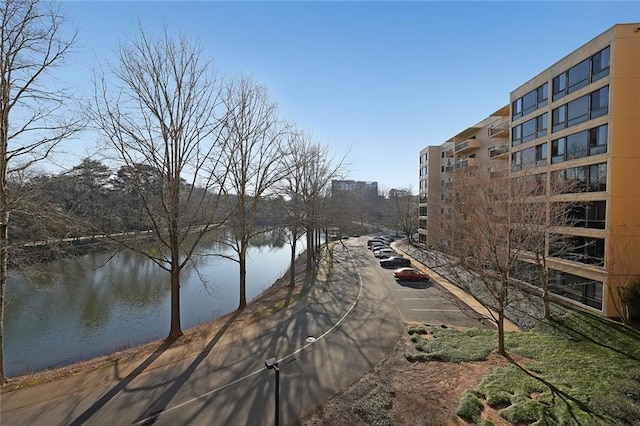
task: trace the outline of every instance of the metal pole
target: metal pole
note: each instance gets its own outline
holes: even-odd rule
[[[280,392],[280,380],[279,375],[280,371],[278,367],[279,366],[275,366],[275,421],[275,426],[280,426],[280,420],[279,422],[280,412],[279,396]]]

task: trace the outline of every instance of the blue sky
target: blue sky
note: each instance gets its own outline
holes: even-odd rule
[[[298,2],[75,1],[61,3],[68,19],[77,26],[79,32],[77,49],[67,62],[71,70],[64,80],[71,78],[81,91],[90,88],[91,70],[97,62],[111,60],[118,42],[135,34],[138,19],[147,28],[156,29],[166,24],[171,32],[183,32],[198,39],[205,49],[204,55],[212,59],[219,71],[231,77],[244,72],[269,89],[272,100],[278,104],[282,115],[326,145],[337,158],[347,154],[350,178],[378,182],[382,189],[411,187],[417,193],[419,151],[426,146],[440,144],[463,129],[478,122],[509,102],[509,92],[616,23],[640,22],[640,2],[580,2],[576,1],[418,2]],[[91,136],[73,143],[78,158],[90,151]]]

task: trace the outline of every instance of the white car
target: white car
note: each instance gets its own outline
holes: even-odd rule
[[[392,249],[388,248],[383,249],[374,251],[374,256],[377,258],[386,258],[394,256],[398,256],[398,253]]]

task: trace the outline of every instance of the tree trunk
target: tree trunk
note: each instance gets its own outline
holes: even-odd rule
[[[306,258],[307,262],[307,270],[310,270],[312,266],[314,256],[313,239],[313,232],[312,228],[307,228],[306,236],[307,244],[307,254]]]
[[[246,290],[246,267],[247,247],[244,241],[241,243],[241,247],[239,257],[239,267],[240,271],[239,275],[240,279],[239,287],[240,293],[238,310],[242,310],[247,307]]]
[[[543,282],[542,283],[542,296],[544,311],[544,319],[551,319],[550,300],[550,296],[548,286],[549,286],[548,279],[548,274],[543,272],[542,278]]]
[[[171,276],[171,312],[170,331],[167,340],[174,341],[184,334],[181,329],[180,308],[180,271],[177,262],[173,262],[170,274]]]
[[[7,267],[8,263],[8,247],[9,243],[8,234],[8,225],[9,217],[7,197],[7,167],[8,127],[9,123],[8,116],[8,110],[4,110],[1,118],[0,133],[0,386],[4,385],[7,381],[5,368],[4,347],[4,320],[5,302],[8,273]],[[7,95],[9,94],[8,87],[3,83],[3,103],[8,103]]]
[[[503,356],[506,356],[505,343],[504,322],[505,318],[504,313],[506,305],[507,295],[507,281],[508,277],[503,276],[501,286],[499,298],[498,303],[498,325],[497,323],[498,331],[498,353]]]
[[[297,237],[297,233],[293,233],[293,241],[291,245],[290,271],[290,282],[289,284],[292,289],[295,285],[295,276],[296,257]]]
[[[504,308],[500,308],[498,315],[498,353],[503,356],[506,356],[506,353],[504,340],[505,336],[504,335]]]
[[[3,187],[0,193],[0,385],[4,385],[7,381],[4,358],[4,316],[5,300],[7,280],[8,248],[8,228],[7,224],[8,220],[8,214],[5,205],[5,199],[4,182]]]

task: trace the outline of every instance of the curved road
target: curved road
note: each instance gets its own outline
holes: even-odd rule
[[[107,380],[88,373],[79,384],[78,376],[0,395],[0,421],[1,425],[201,425],[272,425],[275,419],[274,395],[275,387],[274,372],[264,367],[264,360],[274,357],[280,361],[280,424],[291,424],[355,381],[374,366],[396,343],[407,322],[444,323],[461,326],[480,325],[449,301],[451,296],[435,285],[418,286],[395,283],[391,271],[383,270],[366,246],[366,238],[357,238],[335,245],[331,282],[321,283],[310,292],[304,308],[260,335],[229,345],[220,345],[220,335],[213,338],[199,355],[185,358],[158,368],[149,368],[162,354],[153,354],[127,375],[114,374]]]

